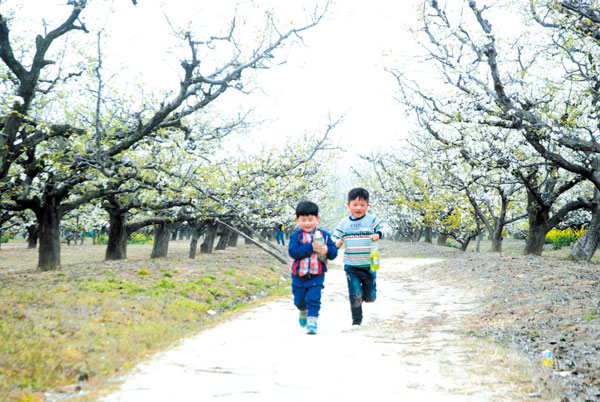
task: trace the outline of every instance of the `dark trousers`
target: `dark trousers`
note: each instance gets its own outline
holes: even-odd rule
[[[277,230],[275,238],[276,237],[277,244],[281,244],[280,243],[285,246],[284,237],[284,232],[282,231],[278,231]]]
[[[376,299],[376,272],[370,270],[370,267],[357,267],[345,265],[344,269],[345,269],[348,286],[349,298],[353,322],[358,323],[362,323],[362,302],[374,302]]]
[[[296,275],[292,275],[292,291],[294,298],[294,305],[300,310],[308,310],[308,316],[318,317],[321,304],[321,293],[324,288],[324,274],[318,275],[313,275],[309,274],[302,277]]]

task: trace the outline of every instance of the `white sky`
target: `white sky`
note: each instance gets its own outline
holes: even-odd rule
[[[420,0],[334,0],[321,23],[303,34],[304,45],[296,44],[284,52],[276,53],[278,60],[286,59],[286,64],[257,72],[257,84],[263,89],[248,96],[241,96],[231,89],[215,103],[230,111],[243,108],[255,108],[254,118],[266,122],[254,130],[246,141],[236,138],[245,147],[263,142],[279,142],[286,138],[298,138],[305,134],[323,131],[329,115],[334,119],[344,116],[343,121],[332,134],[335,142],[347,148],[351,154],[368,154],[371,149],[388,149],[406,137],[410,126],[401,105],[393,99],[397,89],[394,77],[383,69],[411,62],[410,53],[416,50],[407,26],[417,26],[416,7]],[[81,17],[92,31],[105,24],[112,40],[103,45],[123,67],[122,74],[142,79],[159,87],[176,89],[182,71],[179,62],[182,54],[174,55],[167,50],[169,45],[175,43],[166,16],[175,27],[194,24],[196,36],[222,34],[233,14],[234,8],[238,6],[238,27],[243,30],[254,25],[261,27],[264,23],[264,9],[272,6],[281,26],[291,20],[296,27],[302,25],[306,14],[303,8],[311,9],[316,4],[324,4],[324,0],[222,0],[209,2],[193,0],[138,0],[135,7],[130,0],[91,0]],[[0,0],[0,10],[5,16],[8,9],[17,9],[16,16],[28,15],[28,19],[18,21],[36,33],[40,32],[42,18],[53,28],[64,21],[71,9],[66,0]],[[69,34],[78,41],[87,40],[94,50],[96,35],[77,33]],[[410,74],[417,74],[415,66]],[[211,62],[206,58],[203,65]]]
[[[268,97],[261,105],[265,111],[277,111],[277,121],[272,122],[274,130],[291,134],[300,134],[306,130],[321,129],[329,114],[334,118],[344,115],[343,123],[335,129],[334,138],[354,153],[366,152],[373,147],[386,147],[398,137],[404,137],[406,130],[402,109],[393,98],[396,88],[395,79],[384,70],[385,55],[407,36],[402,26],[402,13],[408,6],[396,0],[382,0],[366,1],[346,0],[333,5],[326,19],[304,36],[306,47],[295,47],[290,55],[288,64],[264,75],[263,85]]]
[[[406,135],[407,127],[401,106],[393,99],[396,88],[395,79],[383,69],[389,54],[399,55],[411,40],[404,23],[414,23],[414,0],[337,0],[331,6],[323,21],[303,35],[304,45],[294,45],[288,53],[286,64],[258,73],[258,83],[263,90],[243,97],[228,92],[218,103],[233,109],[242,106],[255,108],[254,118],[268,121],[251,133],[251,143],[277,141],[323,130],[330,114],[333,119],[346,116],[333,134],[333,140],[347,148],[352,154],[369,153],[370,149],[387,148]],[[246,13],[238,18],[239,22],[261,16],[262,7],[274,4],[276,17],[288,18],[300,26],[303,20],[301,5],[308,6],[324,0],[299,0],[292,3],[272,0],[223,0],[216,2],[139,0],[135,8],[130,0],[113,1],[114,14],[109,14],[106,2],[92,1],[82,15],[85,22],[90,26],[106,17],[113,41],[103,47],[114,53],[128,71],[135,75],[142,74],[147,81],[174,88],[181,71],[178,59],[158,50],[172,37],[165,15],[175,24],[182,24],[192,16],[193,24],[224,26],[230,19],[234,3],[241,3],[243,7],[253,7],[258,10],[256,15]],[[30,16],[29,26],[38,26],[42,17],[53,27],[68,15],[71,6],[65,6],[66,0],[29,0],[24,4],[15,0],[0,0],[0,10],[6,7],[22,7],[24,13]],[[91,45],[95,40],[95,33],[87,36]],[[215,14],[216,8],[220,8],[220,14]],[[84,34],[74,33],[80,39]]]

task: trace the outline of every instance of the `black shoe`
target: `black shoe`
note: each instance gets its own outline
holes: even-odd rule
[[[360,320],[354,319],[352,323],[352,325],[358,325],[360,326],[362,322],[362,320]]]

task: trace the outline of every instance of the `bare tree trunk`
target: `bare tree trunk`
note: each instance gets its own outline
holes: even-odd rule
[[[468,235],[460,242],[461,246],[460,250],[464,252],[467,250],[470,243],[473,239],[477,237],[477,233],[473,233],[475,234]]]
[[[431,226],[426,226],[424,229],[424,241],[427,243],[432,244],[432,230]]]
[[[61,218],[60,205],[60,201],[54,198],[47,199],[47,205],[34,211],[38,220],[39,234],[39,244],[38,269],[42,271],[57,270],[60,266],[60,232],[59,227]]]
[[[446,243],[448,238],[448,234],[443,233],[438,236],[436,243],[439,246],[446,246]]]
[[[190,259],[194,259],[196,257],[197,245],[199,239],[201,234],[204,227],[204,223],[200,223],[202,224],[195,225],[192,229],[192,234],[190,244],[189,257]]]
[[[494,230],[491,234],[492,250],[492,252],[496,252],[501,253],[502,249],[502,226],[497,224],[494,228]]]
[[[188,257],[191,259],[195,259],[196,255],[198,239],[199,237],[194,234],[193,233],[190,243],[189,253]]]
[[[168,249],[170,237],[170,230],[171,232],[170,224],[164,223],[160,223],[155,226],[155,234],[152,252],[150,258],[166,258],[168,254]]]
[[[569,258],[578,262],[588,262],[592,258],[596,251],[600,242],[600,214],[596,214],[592,219],[588,231],[575,242],[569,255]]]
[[[549,230],[546,229],[545,225],[541,225],[534,227],[530,226],[529,229],[525,247],[523,253],[527,255],[541,255],[544,247],[545,241],[546,236]]]
[[[232,247],[236,247],[237,245],[238,239],[239,237],[238,233],[234,232],[230,232],[228,246]]]
[[[546,225],[550,218],[550,212],[549,208],[545,208],[537,202],[536,203],[533,196],[528,190],[527,197],[527,208],[529,227],[525,245],[524,254],[529,255],[541,255],[544,247],[546,235],[551,228]]]
[[[481,249],[481,243],[483,235],[482,234],[481,222],[479,218],[476,216],[475,215],[477,231],[476,251],[478,253],[480,253]]]
[[[600,192],[596,189],[595,191],[592,212],[592,218],[588,229],[585,234],[580,237],[575,243],[572,248],[569,257],[571,259],[578,262],[585,262],[590,261],[597,249],[600,242]]]
[[[39,228],[38,225],[32,225],[27,227],[28,238],[27,239],[28,246],[26,247],[29,249],[35,249],[37,246],[39,232]]]
[[[249,229],[244,226],[243,228],[242,226],[241,232],[242,232],[247,236],[245,237],[244,238],[244,244],[246,245],[253,244],[252,239],[252,233]]]
[[[109,212],[109,222],[108,241],[105,253],[105,260],[122,260],[127,258],[127,246],[128,236],[126,228],[126,214],[118,212]]]
[[[227,246],[229,241],[230,231],[227,229],[223,227],[222,229],[221,227],[221,233],[216,248],[215,246],[215,250],[225,250]]]
[[[201,253],[205,253],[210,254],[212,253],[218,227],[216,223],[210,222],[207,225],[206,235],[204,241],[200,247]]]
[[[241,226],[243,227],[239,230],[246,235],[244,238],[244,243],[245,245],[252,244],[252,231],[245,226]]]
[[[419,228],[414,229],[411,236],[411,241],[413,242],[417,242],[420,240],[422,233],[422,227],[417,227]]]

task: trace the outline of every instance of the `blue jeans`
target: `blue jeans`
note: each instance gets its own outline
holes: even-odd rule
[[[345,265],[344,269],[346,273],[347,282],[353,322],[360,323],[362,320],[362,302],[374,302],[376,299],[376,271],[371,271],[369,267],[357,267]]]
[[[308,310],[308,316],[318,317],[321,304],[321,293],[324,288],[324,274],[318,275],[311,275],[309,274],[302,277],[296,275],[292,275],[292,291],[294,298],[294,305],[300,310]]]
[[[277,241],[277,244],[281,244],[280,243],[285,246],[284,237],[284,232],[282,231],[277,231],[275,236]]]

